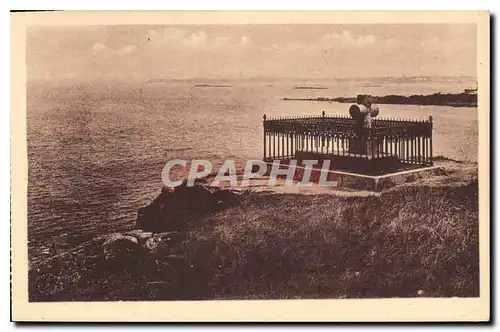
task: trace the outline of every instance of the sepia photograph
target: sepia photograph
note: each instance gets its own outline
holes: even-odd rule
[[[123,320],[168,320],[167,316],[133,316],[134,308],[187,303],[235,306],[246,304],[293,305],[297,316],[310,300],[334,300],[334,305],[355,308],[381,308],[386,300],[415,301],[420,309],[452,310],[454,301],[464,307],[441,317],[465,321],[464,310],[477,320],[489,317],[489,12],[396,13],[339,13],[246,13],[87,13],[12,13],[13,48],[20,51],[12,74],[20,107],[13,107],[12,143],[23,147],[12,151],[13,296],[19,296],[19,319],[35,319],[44,306],[61,320],[80,320],[85,314],[77,310],[54,312],[54,306],[117,304],[114,314],[96,313],[102,319],[116,320],[123,303]],[[359,312],[331,319],[362,320],[367,312]],[[408,309],[411,302],[391,302],[395,308]],[[382,313],[376,320],[393,320]],[[251,321],[265,316],[247,314]]]

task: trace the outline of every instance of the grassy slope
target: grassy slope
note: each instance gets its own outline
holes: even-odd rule
[[[243,204],[212,217],[205,226],[192,230],[185,246],[191,257],[197,257],[196,263],[204,266],[200,271],[207,271],[207,297],[216,298],[373,297],[400,297],[417,296],[419,290],[424,291],[424,296],[478,296],[478,227],[477,196],[474,184],[458,187],[427,187],[407,186],[376,197],[362,197],[350,198],[319,196],[274,195],[249,197]]]
[[[421,296],[478,296],[479,289],[477,181],[466,180],[458,183],[451,177],[442,176],[439,186],[430,181],[404,185],[377,196],[359,197],[306,196],[296,195],[245,193],[239,204],[221,212],[192,222],[188,231],[180,238],[168,243],[155,254],[141,254],[113,264],[103,261],[98,243],[41,265],[30,272],[30,300],[119,300],[241,298],[273,298],[414,297],[421,291]],[[185,254],[187,259],[169,259],[170,254]]]

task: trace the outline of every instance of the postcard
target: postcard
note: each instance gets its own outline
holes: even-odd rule
[[[77,12],[12,13],[12,133],[11,144],[12,321],[202,322],[207,321],[349,322],[488,321],[490,316],[489,171],[490,156],[489,11],[301,12]]]

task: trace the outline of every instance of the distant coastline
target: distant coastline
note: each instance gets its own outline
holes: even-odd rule
[[[254,77],[220,77],[216,78],[198,77],[174,77],[170,78],[160,77],[153,77],[145,80],[144,83],[160,83],[179,82],[204,83],[209,84],[214,83],[245,82],[251,81],[270,82],[281,82],[290,83],[294,86],[299,87],[322,87],[327,88],[324,83],[339,82],[355,82],[363,86],[376,86],[385,84],[402,83],[426,83],[431,82],[452,83],[475,82],[478,78],[471,76],[416,76],[394,77],[389,76],[385,77],[361,77],[357,78],[347,77],[325,78],[293,77],[272,77],[256,76]]]
[[[391,104],[414,105],[429,105],[442,106],[465,107],[477,107],[477,94],[473,93],[443,94],[438,93],[428,95],[417,95],[405,96],[397,95],[373,96],[373,102],[377,104]],[[286,97],[282,100],[299,101],[317,101],[328,102],[351,103],[356,103],[356,97],[340,97],[330,98],[326,97],[308,98],[290,98]]]

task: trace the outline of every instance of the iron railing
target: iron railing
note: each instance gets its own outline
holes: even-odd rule
[[[329,156],[348,156],[353,158],[368,159],[395,158],[402,164],[421,165],[432,165],[433,150],[432,141],[433,120],[431,116],[428,120],[413,120],[384,118],[372,120],[370,129],[365,127],[353,118],[345,116],[328,116],[323,112],[323,116],[315,117],[288,117],[268,118],[264,115],[263,125],[264,129],[264,160],[268,161],[279,159],[294,159],[298,151],[312,152],[323,155],[325,159]]]

